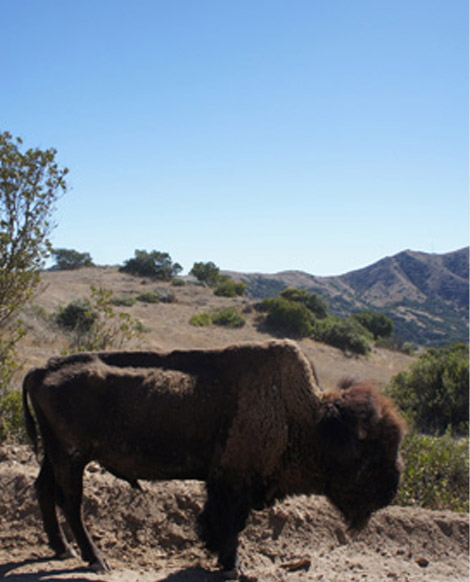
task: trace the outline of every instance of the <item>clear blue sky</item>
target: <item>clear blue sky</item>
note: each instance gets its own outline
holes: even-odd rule
[[[441,253],[468,245],[468,2],[463,0],[288,0],[24,0],[20,2],[0,0],[1,128],[23,138],[27,145],[58,149],[60,162],[70,168],[69,191],[58,203],[53,245],[89,252],[98,264],[120,264],[138,249],[166,251],[188,271],[195,261],[213,261],[223,269],[272,272],[296,268],[317,275],[342,274],[406,249]]]

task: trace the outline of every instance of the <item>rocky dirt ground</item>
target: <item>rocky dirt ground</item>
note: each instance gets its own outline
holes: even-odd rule
[[[216,569],[214,559],[204,550],[195,533],[196,516],[204,501],[203,486],[198,482],[143,483],[143,491],[137,491],[91,464],[86,472],[84,514],[88,526],[112,567],[111,573],[101,574],[88,572],[79,557],[62,561],[52,560],[42,530],[33,488],[38,466],[28,447],[4,446],[0,448],[0,579],[12,582],[29,582],[69,580],[77,582],[216,582],[223,579]],[[240,551],[240,580],[247,582],[354,582],[382,582],[386,581],[415,582],[468,581],[469,524],[467,515],[410,508],[391,507],[376,514],[367,529],[351,539],[337,513],[324,499],[316,497],[299,497],[290,499],[262,512],[254,512],[241,538]]]

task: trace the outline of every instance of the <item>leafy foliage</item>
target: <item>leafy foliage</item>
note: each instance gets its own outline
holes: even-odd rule
[[[87,252],[82,253],[72,249],[67,249],[61,248],[52,250],[52,254],[55,258],[56,264],[51,268],[54,270],[74,270],[85,267],[93,267],[94,265],[91,255]]]
[[[116,306],[131,307],[135,305],[136,303],[136,298],[129,296],[125,296],[127,297],[113,297],[111,300],[112,305]]]
[[[58,317],[72,305],[67,315],[59,325],[70,331],[70,341],[69,352],[104,350],[110,348],[122,348],[124,344],[137,337],[143,328],[140,321],[131,317],[128,313],[116,312],[113,308],[113,292],[91,286],[91,299],[73,301],[65,309],[60,311]]]
[[[376,313],[369,311],[365,311],[365,312],[353,314],[353,319],[357,320],[361,325],[370,331],[373,335],[374,339],[390,337],[393,333],[394,329],[394,325],[393,320],[382,313]]]
[[[316,340],[344,350],[359,354],[366,355],[370,352],[370,347],[368,333],[357,321],[351,318],[344,319],[331,316],[327,318],[316,322],[314,327],[313,336]]]
[[[160,301],[160,297],[155,293],[151,291],[147,291],[142,293],[137,296],[137,300],[144,303],[152,303],[152,304],[161,302]]]
[[[16,343],[24,336],[26,332],[20,321],[16,321],[8,325],[1,327],[2,337],[0,340],[0,395],[6,393],[9,385],[15,373],[22,367],[18,360],[16,352]]]
[[[469,480],[468,439],[454,440],[449,433],[439,437],[413,433],[406,437],[401,450],[405,467],[399,492],[395,503],[406,506],[413,505],[438,510],[446,509],[454,511],[469,512]]]
[[[227,327],[232,329],[237,328],[243,327],[246,323],[244,318],[240,315],[236,309],[232,308],[225,308],[214,312],[211,317],[214,324]]]
[[[393,378],[388,388],[388,392],[405,414],[420,432],[443,434],[450,428],[456,432],[464,432],[468,431],[469,411],[469,347],[464,344],[455,344],[446,348],[431,348],[421,355],[418,361],[411,365],[408,371],[399,374]]]
[[[28,442],[25,428],[22,401],[22,395],[20,391],[14,391],[0,398],[0,443],[7,441],[18,443],[24,443]]]
[[[281,297],[278,298],[266,299],[262,301],[259,307],[262,311],[266,311],[267,315],[265,321],[267,327],[292,337],[309,337],[313,331],[313,318],[311,313],[305,305],[293,302]]]
[[[50,249],[49,235],[52,228],[51,215],[59,193],[66,190],[65,177],[68,171],[59,167],[55,160],[56,150],[29,149],[22,153],[22,140],[18,138],[14,141],[10,134],[6,132],[0,135],[0,327],[31,297],[34,289],[39,281],[39,272]]]
[[[50,250],[50,243],[48,237],[52,229],[51,217],[58,195],[66,191],[65,177],[68,171],[59,167],[55,160],[57,150],[24,149],[22,140],[18,138],[14,139],[8,132],[0,133],[0,335],[0,390],[4,391],[10,382],[13,371],[19,366],[16,356],[15,345],[25,332],[20,322],[16,319],[19,309],[32,297],[40,279],[39,272]]]
[[[135,250],[135,254],[134,258],[128,259],[119,270],[126,273],[139,276],[147,277],[164,281],[171,281],[182,269],[181,265],[172,262],[171,257],[168,253],[154,250],[150,252],[143,250]]]
[[[369,354],[371,335],[358,321],[350,318],[344,319],[328,316],[328,306],[324,299],[317,294],[301,289],[289,288],[282,291],[280,297],[264,299],[258,306],[259,310],[266,313],[264,321],[268,328],[291,337],[312,337],[317,340],[339,348],[343,350],[361,354]]]
[[[228,277],[223,277],[220,283],[214,291],[214,294],[217,296],[232,297],[241,296],[245,293],[247,286],[244,282],[237,282],[233,280]]]
[[[171,285],[175,287],[182,287],[186,285],[186,281],[184,279],[180,278],[175,278],[171,281]]]
[[[219,268],[212,262],[195,262],[190,272],[198,281],[205,284],[210,287],[215,287],[219,283],[220,279],[220,272]]]
[[[190,324],[196,327],[206,327],[212,325],[212,318],[210,314],[205,312],[203,313],[193,315],[190,319]]]
[[[192,316],[190,320],[190,324],[196,327],[205,327],[213,324],[227,327],[233,329],[239,328],[244,326],[246,322],[242,315],[234,308],[225,308],[223,309],[217,310],[211,313],[202,313]]]
[[[58,326],[69,331],[73,331],[78,334],[84,334],[89,332],[95,323],[98,317],[98,314],[96,310],[92,308],[90,301],[82,299],[71,301],[66,307],[60,309],[56,319]]]
[[[308,291],[304,289],[299,289],[290,287],[281,292],[280,296],[287,300],[304,305],[311,311],[315,318],[322,319],[328,316],[328,305],[325,299],[316,293]]]

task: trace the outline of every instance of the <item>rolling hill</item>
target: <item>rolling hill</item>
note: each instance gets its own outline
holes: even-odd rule
[[[436,346],[460,341],[467,342],[469,330],[469,247],[444,254],[432,254],[407,250],[391,257],[387,257],[367,267],[338,276],[319,277],[298,271],[287,271],[270,275],[258,274],[229,273],[233,278],[248,283],[248,292],[253,298],[274,297],[287,287],[304,288],[320,294],[327,299],[333,314],[344,316],[365,310],[378,311],[386,314],[393,319],[397,335],[404,340],[427,346]]]

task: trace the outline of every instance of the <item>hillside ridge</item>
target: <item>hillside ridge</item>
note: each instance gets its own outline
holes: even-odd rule
[[[458,341],[468,341],[469,290],[469,246],[452,252],[440,254],[406,250],[395,255],[383,258],[371,265],[336,276],[316,276],[300,271],[285,271],[273,274],[250,274],[229,272],[234,279],[245,281],[248,285],[248,292],[253,298],[274,297],[286,287],[304,288],[320,294],[328,300],[331,312],[337,315],[346,316],[352,313],[367,310],[384,312],[394,320],[397,333],[402,339],[424,345],[441,345]]]

